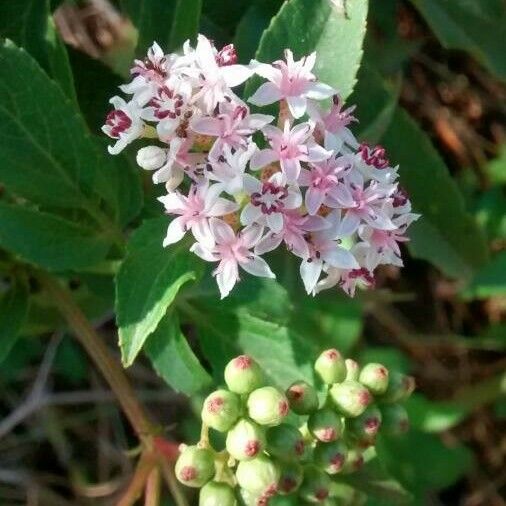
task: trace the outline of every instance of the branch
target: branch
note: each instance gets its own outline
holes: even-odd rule
[[[71,292],[56,279],[45,273],[38,270],[36,277],[53,301],[55,306],[62,314],[78,340],[92,359],[110,386],[119,401],[124,412],[140,439],[151,445],[151,439],[157,432],[144,408],[139,402],[121,366],[116,361],[100,337],[74,300]]]

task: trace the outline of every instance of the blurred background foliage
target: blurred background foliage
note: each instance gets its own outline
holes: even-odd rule
[[[506,210],[505,61],[506,11],[504,0],[384,0],[367,4],[366,0],[67,0],[16,0],[0,3],[0,37],[11,40],[0,47],[0,272],[2,276],[0,306],[0,504],[110,504],[129,478],[133,465],[126,451],[135,441],[111,394],[79,346],[71,338],[58,311],[33,279],[32,269],[46,269],[66,281],[77,302],[119,357],[115,320],[119,329],[121,356],[140,399],[149,406],[174,440],[196,439],[194,411],[228,359],[239,351],[251,353],[281,387],[302,376],[312,380],[311,361],[322,347],[334,346],[362,361],[379,361],[415,375],[419,388],[408,404],[413,429],[403,438],[378,442],[381,465],[367,470],[378,478],[366,504],[431,504],[500,505],[506,481],[504,419],[506,415]],[[217,304],[217,293],[201,264],[178,247],[163,251],[160,244],[166,226],[149,180],[135,169],[129,154],[110,158],[99,135],[110,97],[127,75],[133,56],[142,56],[154,39],[166,50],[176,50],[200,30],[219,46],[234,42],[241,62],[274,60],[288,46],[298,55],[318,50],[318,76],[340,90],[357,109],[360,139],[386,146],[391,160],[401,165],[400,177],[422,219],[412,226],[404,270],[386,268],[379,273],[377,290],[348,299],[334,293],[307,299],[293,274],[298,266],[285,258],[272,258],[280,275],[277,282],[247,278],[230,298]]]

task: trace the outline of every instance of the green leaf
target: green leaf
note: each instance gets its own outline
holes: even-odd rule
[[[314,72],[322,82],[335,87],[345,99],[351,92],[356,81],[356,76],[362,55],[362,45],[366,28],[367,0],[350,0],[346,1],[347,17],[327,0],[287,0],[262,36],[255,58],[263,62],[270,62],[283,57],[284,48],[290,48],[298,58],[315,51],[318,53]],[[246,87],[246,97],[252,96],[259,81],[251,80]]]
[[[182,46],[187,39],[195,39],[198,33],[202,6],[202,0],[177,0],[174,13],[168,49],[171,50],[175,50]]]
[[[448,275],[457,278],[470,279],[475,271],[487,261],[488,249],[484,233],[465,208],[464,199],[441,157],[435,149],[427,136],[411,117],[401,107],[396,107],[389,124],[381,138],[381,143],[386,147],[391,163],[400,165],[400,184],[407,190],[412,202],[414,212],[422,214],[421,218],[411,226],[408,232],[411,241],[408,245],[413,256],[430,261]],[[375,121],[390,99],[391,93],[382,81],[378,73],[368,66],[360,68],[359,83],[350,101],[357,103],[357,116],[360,120],[359,136]]]
[[[465,290],[463,295],[467,298],[485,298],[504,295],[506,294],[506,252],[503,251],[495,256],[496,257],[476,273],[469,286]]]
[[[421,394],[413,394],[406,402],[406,408],[409,415],[410,425],[419,430],[426,432],[441,432],[449,429],[461,422],[464,417],[468,414],[468,410],[453,403],[440,401],[431,401]]]
[[[120,234],[113,221],[121,221],[121,217],[131,212],[122,210],[121,203],[126,196],[121,193],[125,188],[114,179],[128,171],[110,156],[105,157],[105,144],[99,143],[91,137],[84,122],[71,103],[28,54],[8,41],[0,47],[0,64],[3,70],[0,74],[0,134],[3,140],[0,146],[0,152],[3,162],[0,166],[0,181],[13,193],[39,205],[63,209],[82,209],[102,229],[117,238]],[[131,178],[132,191],[136,191]],[[137,192],[141,184],[137,181]]]
[[[231,358],[240,353],[246,353],[255,358],[274,382],[284,388],[297,379],[313,382],[312,363],[321,350],[318,342],[289,325],[289,317],[292,309],[287,292],[275,281],[247,276],[241,282],[226,299],[219,301],[219,295],[215,287],[207,292],[188,291],[183,300],[178,301],[178,307],[197,328],[199,340],[205,357],[210,361],[216,381],[221,382],[224,367]]]
[[[163,249],[162,243],[169,221],[164,217],[145,221],[133,234],[127,246],[127,253],[116,278],[116,310],[122,359],[125,366],[131,365],[150,334],[154,332],[169,307],[173,302],[182,285],[198,278],[202,262],[194,255],[188,251],[188,245],[184,242]]]
[[[238,24],[234,39],[234,44],[238,56],[239,62],[246,64],[254,57],[258,44],[263,32],[268,26],[272,18],[278,11],[282,3],[280,0],[258,0],[249,6]]]
[[[17,45],[25,48],[38,62],[60,85],[67,96],[72,100],[76,101],[73,79],[64,45],[55,28],[50,12],[49,0],[19,0],[15,2],[10,1],[0,2],[0,36],[13,40]]]
[[[201,4],[202,0],[121,0],[121,5],[136,27],[138,31],[137,53],[141,55],[146,54],[148,48],[156,41],[166,52],[176,50],[186,39],[195,37],[197,33],[200,19]]]
[[[175,390],[190,396],[208,389],[212,384],[212,378],[202,366],[189,345],[181,330],[178,317],[175,311],[169,310],[165,316],[159,323],[157,328],[148,338],[144,346],[144,350],[157,373]]]
[[[499,4],[496,0],[485,2],[477,2],[470,0],[411,0],[413,4],[420,12],[441,42],[447,48],[464,50],[469,52],[492,72],[502,79],[506,79],[506,61],[504,57],[504,42],[506,35],[506,7],[505,3]]]
[[[17,340],[26,317],[28,309],[28,291],[26,285],[19,281],[14,281],[12,285],[0,298],[0,364],[6,359]]]
[[[381,434],[377,439],[376,448],[380,461],[390,475],[397,479],[404,487],[418,499],[417,503],[426,504],[426,499],[438,490],[451,485],[470,469],[472,462],[472,454],[466,447],[459,445],[449,447],[443,444],[437,436],[420,432],[416,430],[411,430],[403,436],[387,437]]]
[[[0,246],[18,256],[23,260],[53,271],[79,270],[97,263],[105,257],[110,248],[110,244],[105,237],[99,235],[93,230],[55,215],[24,207],[0,203]]]

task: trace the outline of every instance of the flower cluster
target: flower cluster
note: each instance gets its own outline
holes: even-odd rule
[[[228,45],[218,51],[206,37],[199,35],[195,50],[187,41],[181,54],[165,54],[155,42],[144,61],[137,60],[131,71],[133,79],[120,89],[131,97],[128,103],[118,96],[110,100],[115,109],[107,115],[103,131],[117,142],[108,149],[114,155],[137,138],[156,139],[156,143],[138,149],[137,161],[141,168],[153,171],[153,182],[165,184],[168,194],[159,198],[171,220],[164,242],[165,247],[178,242],[189,232],[195,240],[190,250],[206,261],[216,263],[215,275],[222,297],[227,295],[239,279],[240,268],[254,276],[276,277],[262,256],[282,245],[300,259],[300,274],[307,292],[313,294],[336,285],[352,296],[357,286],[370,288],[374,283],[374,270],[381,264],[402,265],[399,244],[407,240],[406,229],[419,216],[412,213],[409,199],[397,182],[397,167],[392,167],[382,147],[359,144],[350,129],[354,108],[345,108],[336,90],[318,81],[313,72],[316,53],[295,61],[291,50],[285,50],[285,59],[270,64],[251,61],[249,65],[238,65],[234,46]],[[266,80],[247,101],[257,107],[280,103],[276,127],[273,116],[254,112],[232,90],[254,74]]]
[[[225,369],[225,380],[227,387],[214,391],[205,399],[201,415],[203,424],[202,437],[197,445],[189,446],[183,445],[175,469],[177,480],[190,487],[201,488],[199,506],[236,506],[238,497],[248,506],[267,506],[275,495],[291,496],[294,500],[293,504],[322,503],[339,491],[339,475],[352,473],[360,469],[379,432],[394,435],[402,434],[408,427],[407,413],[401,404],[414,390],[414,379],[389,370],[379,363],[370,363],[361,368],[351,359],[344,360],[337,350],[331,349],[323,352],[315,363],[315,369],[324,386],[321,393],[304,381],[294,382],[285,392],[266,384],[263,371],[251,357],[243,355],[231,360]],[[217,451],[209,442],[209,429],[226,434],[223,450]],[[302,426],[294,425],[294,420],[299,420]],[[290,411],[299,417],[288,417]]]

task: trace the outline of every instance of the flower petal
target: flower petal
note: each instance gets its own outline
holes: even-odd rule
[[[248,203],[243,209],[241,213],[240,220],[243,225],[250,225],[258,221],[258,219],[262,216],[262,212],[258,206],[253,206],[252,204]]]
[[[237,64],[220,67],[221,74],[227,86],[232,87],[238,86],[248,79],[254,72],[246,66]]]
[[[266,217],[267,224],[271,230],[275,233],[279,233],[283,228],[283,216],[281,213],[273,212],[275,213],[267,214]]]
[[[325,193],[313,187],[308,187],[305,197],[305,204],[308,211],[310,215],[315,215],[322,204],[325,198]]]
[[[171,244],[177,243],[186,233],[185,220],[184,218],[180,216],[172,220],[169,225],[167,231],[166,236],[163,241],[163,248]]]
[[[283,96],[281,92],[277,86],[270,82],[266,82],[259,87],[256,91],[247,101],[258,106],[263,106],[271,104],[280,100]]]
[[[219,119],[210,117],[205,117],[203,118],[199,118],[191,122],[190,125],[193,131],[202,135],[217,136],[221,136],[221,122]]]
[[[337,92],[333,88],[328,85],[324,83],[319,82],[311,83],[311,86],[307,92],[306,91],[306,96],[311,99],[318,100],[322,100],[331,96]]]
[[[261,255],[274,250],[280,245],[283,239],[282,234],[271,234],[273,233],[267,235],[258,242],[254,249],[255,254]]]
[[[209,221],[211,232],[215,239],[217,243],[222,244],[226,244],[231,243],[236,239],[235,234],[232,228],[226,223],[224,221],[217,218],[211,218]]]
[[[304,284],[307,293],[310,294],[314,289],[317,283],[321,273],[323,264],[322,260],[312,259],[306,259],[308,260],[303,260],[300,266],[300,274]]]
[[[271,149],[263,149],[265,150],[256,151],[252,157],[250,161],[250,166],[252,170],[256,170],[262,168],[271,163],[279,159],[277,153]]]
[[[301,118],[306,111],[307,101],[305,97],[301,96],[291,96],[286,98],[286,99],[290,112],[295,119]]]
[[[222,299],[226,297],[230,292],[235,285],[239,278],[238,269],[237,263],[233,260],[227,260],[221,262],[216,272],[216,278]]]
[[[355,269],[360,267],[357,261],[351,252],[347,250],[336,245],[335,249],[325,251],[322,255],[323,259],[331,266],[340,268],[345,269]]]
[[[271,278],[276,278],[275,274],[271,270],[267,263],[260,256],[254,255],[245,261],[240,262],[240,266],[247,272],[255,276]]]

